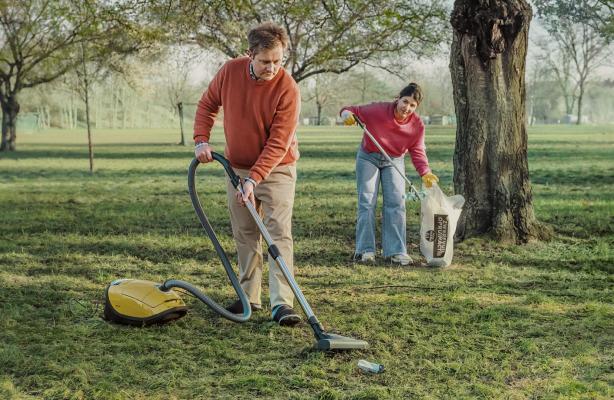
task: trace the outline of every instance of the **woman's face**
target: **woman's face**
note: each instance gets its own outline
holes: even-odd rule
[[[395,118],[400,121],[402,121],[406,119],[417,109],[418,103],[413,96],[405,96],[398,99],[396,103],[395,112]]]

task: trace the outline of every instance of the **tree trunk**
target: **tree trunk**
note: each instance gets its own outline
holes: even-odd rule
[[[75,97],[71,94],[71,115],[72,119],[71,124],[73,129],[78,127],[78,108],[77,101],[75,101]]]
[[[1,103],[2,113],[2,138],[0,146],[0,151],[14,151],[16,148],[16,130],[17,116],[20,110],[20,106],[15,95],[9,95],[4,97]]]
[[[112,118],[112,123],[111,128],[114,129],[116,128],[116,124],[118,108],[118,94],[119,88],[114,86],[113,91],[113,97]]]
[[[317,112],[317,124],[318,126],[322,125],[321,118],[321,114],[323,106],[322,105],[319,101],[316,102]]]
[[[466,201],[457,232],[459,239],[488,234],[501,241],[523,243],[543,237],[541,227],[535,218],[532,205],[532,194],[528,171],[525,96],[525,67],[528,31],[532,15],[531,8],[525,0],[498,0],[484,1],[456,0],[451,18],[454,30],[450,64],[457,121],[456,141],[454,157],[454,181],[455,191],[463,195]]]
[[[535,121],[534,110],[534,106],[535,100],[533,96],[531,96],[530,103],[529,126],[533,126]]]
[[[2,125],[0,151],[7,151],[8,149],[8,139],[9,135],[8,128],[8,114],[9,113],[5,112],[4,103],[2,105]]]
[[[183,107],[183,103],[179,101],[176,105],[179,117],[180,127],[180,136],[181,134],[180,141],[179,145],[185,146],[186,142],[185,141],[184,128],[183,124],[184,120]]]
[[[363,65],[362,77],[361,82],[361,104],[364,104],[366,100],[367,82],[368,84],[367,80],[366,65]]]
[[[98,86],[97,89],[94,94],[95,95],[94,118],[94,125],[96,129],[100,129],[102,127],[100,123],[100,116],[102,112],[101,98],[103,98],[104,94],[103,90]]]
[[[89,166],[90,174],[93,174],[93,148],[91,127],[90,114],[90,102],[89,100],[90,84],[86,61],[85,52],[85,47],[83,43],[81,44],[82,56],[81,62],[82,72],[82,78],[81,76],[83,87],[83,97],[85,105],[85,115],[87,131],[88,143],[88,150]]]
[[[90,116],[90,109],[88,89],[86,87],[85,98],[85,107],[86,121],[87,129],[88,143],[88,147],[89,165],[90,173],[93,173],[93,147],[91,127]]]
[[[577,109],[577,120],[576,124],[579,125],[581,124],[582,112],[582,105],[584,89],[584,82],[580,82],[580,84]]]
[[[566,114],[568,115],[572,115],[573,114],[573,110],[575,103],[575,99],[573,94],[569,94],[568,96],[567,93],[564,97],[565,101]]]
[[[126,92],[124,89],[122,92],[121,104],[122,108],[122,129],[126,129],[127,125],[127,115],[128,111],[126,105],[127,101],[126,100]]]

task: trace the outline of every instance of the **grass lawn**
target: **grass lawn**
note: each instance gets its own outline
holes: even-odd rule
[[[487,240],[472,239],[456,245],[454,265],[441,269],[421,267],[359,266],[350,263],[354,243],[355,209],[354,155],[360,137],[357,128],[300,128],[299,135],[301,154],[294,215],[295,260],[298,282],[318,317],[328,330],[369,341],[370,350],[333,354],[314,352],[312,330],[305,324],[297,328],[281,328],[270,321],[269,307],[241,326],[218,317],[204,305],[185,295],[192,312],[174,324],[142,329],[112,325],[100,319],[105,286],[114,279],[125,277],[162,281],[170,277],[189,281],[223,304],[234,300],[232,289],[212,247],[199,225],[187,194],[186,171],[192,156],[192,148],[174,145],[178,135],[164,130],[95,131],[95,175],[89,175],[84,131],[52,131],[18,136],[18,152],[0,155],[0,399],[484,399],[612,399],[614,391],[614,126],[604,127],[536,127],[529,130],[529,158],[537,218],[552,225],[556,237],[550,242],[508,247]],[[222,167],[217,164],[199,167],[198,187],[203,205],[233,261],[236,257],[226,210]],[[447,192],[451,194],[454,130],[445,128],[427,130],[428,155]],[[420,259],[417,243],[419,204],[408,204],[408,235],[412,257]],[[356,366],[360,358],[384,364],[386,372],[374,375],[364,374]],[[216,131],[214,145],[222,151],[222,133]],[[269,302],[265,278],[264,303]]]

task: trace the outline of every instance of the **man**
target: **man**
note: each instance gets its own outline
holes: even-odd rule
[[[237,247],[240,273],[239,280],[249,299],[253,312],[261,309],[261,284],[263,261],[261,234],[244,204],[250,200],[263,215],[263,221],[287,264],[289,271],[293,275],[293,241],[291,231],[291,221],[296,179],[296,169],[295,164],[299,157],[295,132],[298,124],[300,97],[298,85],[281,66],[289,40],[284,28],[267,21],[248,32],[249,56],[229,60],[216,74],[198,104],[194,126],[195,156],[203,163],[212,161],[211,153],[213,149],[208,142],[213,124],[221,106],[224,110],[224,129],[226,141],[225,155],[238,175],[243,178],[243,196],[235,190],[227,178],[227,196],[234,239]],[[273,319],[281,325],[291,326],[301,321],[293,309],[294,295],[283,274],[273,259],[269,255],[269,292]],[[232,312],[242,314],[243,310],[240,300],[226,308]]]

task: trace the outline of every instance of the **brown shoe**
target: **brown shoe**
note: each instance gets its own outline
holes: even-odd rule
[[[293,326],[297,324],[302,320],[300,316],[294,311],[292,307],[287,305],[283,304],[274,308],[275,312],[274,313],[273,320],[281,326]]]
[[[236,314],[243,314],[243,306],[241,300],[238,300],[226,308],[229,312]],[[262,310],[262,306],[257,304],[251,303],[250,304],[251,310],[253,312]]]

